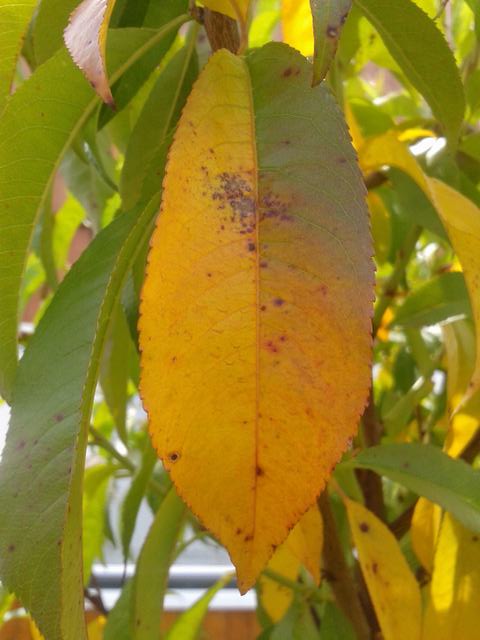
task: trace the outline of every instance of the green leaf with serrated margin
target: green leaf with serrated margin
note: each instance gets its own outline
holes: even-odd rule
[[[16,344],[18,305],[18,292],[35,223],[42,209],[61,159],[99,102],[98,98],[69,57],[66,51],[62,50],[40,67],[17,91],[8,104],[0,121],[0,298],[2,302],[2,319],[0,323],[0,392],[6,399],[10,398],[17,357]],[[118,78],[147,51],[153,47],[166,35],[176,31],[185,18],[179,18],[158,31],[132,29],[112,31],[109,38],[110,78]]]
[[[35,619],[42,633],[50,640],[79,640],[85,638],[83,606],[82,553],[81,528],[82,524],[82,484],[85,453],[91,408],[97,381],[100,358],[112,312],[118,301],[123,283],[142,242],[150,232],[159,201],[155,200],[142,212],[136,210],[121,216],[99,234],[62,282],[28,346],[19,368],[15,386],[11,421],[0,469],[0,513],[0,577],[3,583],[16,594]]]
[[[312,13],[314,36],[313,84],[315,85],[321,82],[325,77],[334,58],[337,48],[341,33],[342,27],[346,20],[353,0],[310,0],[310,4]]]
[[[459,459],[453,459],[434,446],[414,443],[406,444],[386,444],[366,449],[350,461],[343,464],[371,470],[403,485],[412,491],[438,504],[455,516],[465,527],[480,533],[480,472]]]
[[[458,136],[465,109],[465,100],[463,88],[453,54],[443,36],[433,21],[411,0],[354,0],[355,3],[380,34],[387,48],[414,87],[421,93],[444,128],[448,138],[455,142]]]

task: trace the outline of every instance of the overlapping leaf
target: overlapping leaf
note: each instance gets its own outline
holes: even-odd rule
[[[370,330],[373,278],[371,247],[362,185],[346,130],[337,108],[323,87],[311,88],[311,64],[286,45],[271,44],[243,59],[222,50],[214,55],[195,86],[183,113],[170,154],[161,214],[153,240],[141,310],[140,330],[143,355],[142,395],[148,412],[153,443],[183,498],[228,549],[237,568],[242,592],[251,586],[276,547],[314,501],[354,432],[364,404],[369,382]]]
[[[325,77],[336,52],[341,32],[342,27],[348,15],[353,0],[310,0],[311,9],[313,21],[314,39],[315,43],[313,69],[314,73],[313,78],[313,83],[317,84],[322,81]]]
[[[115,106],[107,75],[105,58],[106,54],[106,41],[109,22],[116,0],[83,0],[70,17],[70,21],[65,31],[64,38],[68,49],[74,61],[83,72],[92,86],[104,102],[113,107]]]
[[[37,70],[19,89],[10,101],[2,116],[0,123],[0,240],[0,297],[2,301],[2,321],[0,325],[0,393],[9,399],[16,365],[16,343],[18,304],[21,277],[24,267],[34,225],[47,198],[52,180],[64,154],[97,104],[98,99],[64,51],[60,51]],[[147,51],[167,35],[175,32],[184,19],[178,19],[157,32],[138,30],[119,31],[111,34],[111,78],[117,78]]]

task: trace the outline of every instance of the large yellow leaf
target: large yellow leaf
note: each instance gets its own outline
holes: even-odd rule
[[[282,0],[281,7],[281,21],[284,41],[288,44],[297,49],[305,56],[312,56],[314,51],[314,43],[312,15],[309,0]]]
[[[327,90],[320,86],[310,89],[311,66],[299,53],[282,44],[272,43],[242,59],[222,49],[211,58],[195,86],[180,121],[170,153],[163,192],[162,211],[153,237],[141,306],[142,394],[149,416],[152,439],[182,498],[227,548],[237,569],[241,591],[250,588],[274,551],[315,500],[354,433],[366,399],[369,381],[373,279],[372,252],[363,187],[343,119]]]
[[[317,584],[320,584],[320,563],[323,544],[323,521],[316,505],[306,513],[292,530],[284,543],[276,550],[267,567],[281,576],[290,580],[296,581],[301,564],[308,569]],[[282,618],[288,609],[293,599],[293,590],[268,577],[262,577],[260,581],[261,601],[264,608],[274,623]]]
[[[247,20],[250,2],[250,0],[203,0],[203,4],[210,9],[226,15],[241,22],[245,23]]]
[[[380,520],[361,504],[345,499],[345,503],[355,546],[357,550],[360,564],[377,616],[383,636],[385,640],[419,640],[421,632],[421,599],[420,590],[393,534]]]
[[[445,513],[439,535],[435,556],[433,574],[429,592],[429,598],[424,623],[423,640],[478,640],[479,636],[480,568],[480,538],[453,519],[450,514]]]
[[[65,30],[64,37],[66,45],[74,61],[83,72],[95,90],[105,103],[114,107],[114,101],[110,89],[106,71],[105,59],[107,31],[109,22],[116,0],[84,0],[71,15],[69,24]]]

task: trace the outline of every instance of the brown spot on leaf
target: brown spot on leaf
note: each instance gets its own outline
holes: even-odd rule
[[[13,553],[14,552],[16,548],[14,544],[10,544],[8,547],[8,551],[9,553]]]
[[[21,450],[26,446],[26,442],[25,440],[21,440],[16,447],[16,450]]]
[[[253,535],[251,534],[244,536],[244,541],[247,542],[251,541],[252,539],[253,541]]]
[[[177,452],[172,452],[168,454],[168,460],[173,463],[177,462],[179,460],[180,456],[181,455]]]
[[[64,415],[63,413],[59,413],[54,416],[55,423],[56,421],[57,423],[63,421],[64,417]]]
[[[369,531],[369,526],[367,523],[363,522],[361,522],[359,526],[360,530],[365,533]]]
[[[264,469],[259,466],[257,466],[256,469],[256,475],[257,477],[261,477],[264,476]]]
[[[377,574],[378,570],[378,564],[375,562],[373,562],[372,565],[372,570],[374,574]]]
[[[254,242],[253,241],[249,241],[247,244],[247,248],[249,252],[251,252],[255,251],[256,246]]]
[[[288,77],[292,75],[293,71],[294,70],[290,67],[288,67],[283,71],[282,76],[284,77]]]
[[[327,37],[332,38],[336,38],[338,35],[338,29],[336,26],[332,25],[331,25],[327,27],[326,32]]]
[[[282,298],[278,297],[273,300],[273,302],[274,306],[281,307],[285,302]]]
[[[266,344],[266,348],[269,352],[273,353],[277,353],[278,352],[278,348],[272,340],[268,340]]]

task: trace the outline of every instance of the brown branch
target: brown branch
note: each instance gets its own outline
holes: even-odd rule
[[[205,8],[203,12],[203,23],[213,52],[223,48],[227,49],[233,53],[237,53],[240,47],[240,39],[237,22],[231,18],[223,14]]]
[[[370,628],[360,601],[353,577],[346,563],[338,536],[335,520],[331,509],[327,489],[321,495],[318,501],[323,520],[325,534],[323,552],[323,575],[329,582],[338,605],[344,614],[348,618],[356,632],[358,640],[370,640],[371,636]]]

